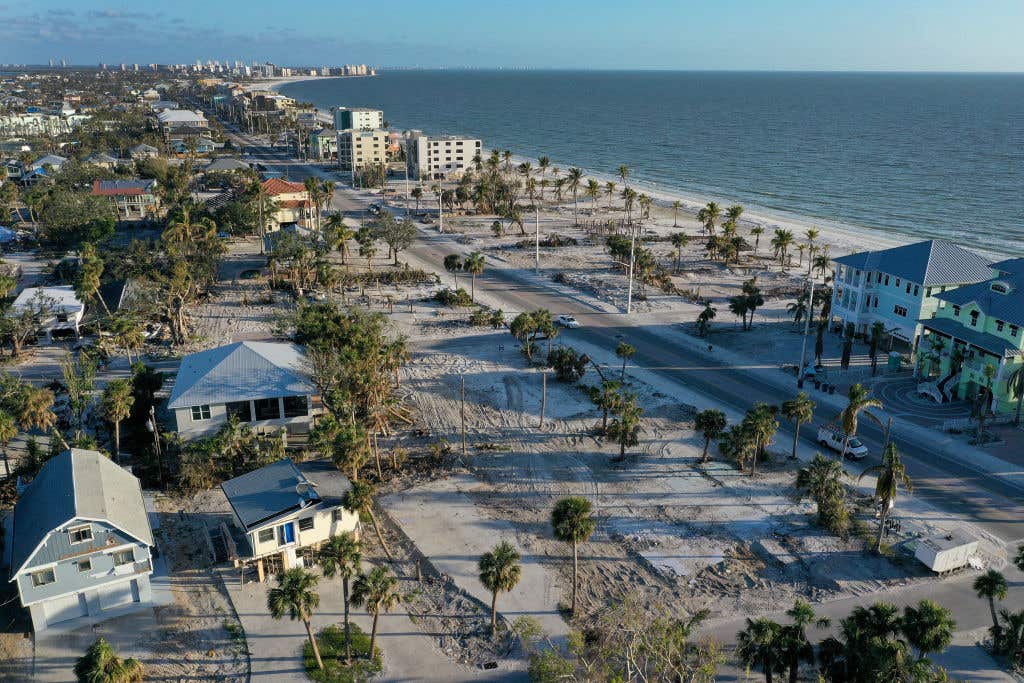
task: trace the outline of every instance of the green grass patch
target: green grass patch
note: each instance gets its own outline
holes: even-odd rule
[[[369,656],[370,636],[361,631],[355,624],[351,624],[352,646],[353,661],[351,665],[346,664],[345,630],[343,625],[330,625],[316,635],[324,668],[319,670],[308,639],[304,646],[303,653],[305,670],[309,678],[320,683],[359,683],[370,680],[374,676],[382,671],[383,666],[381,650],[377,647],[372,660]]]

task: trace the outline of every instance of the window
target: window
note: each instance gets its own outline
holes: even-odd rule
[[[970,325],[976,327],[978,322],[979,316],[979,311],[972,311],[970,314],[971,321],[970,319]]]
[[[284,415],[286,418],[301,417],[307,416],[309,412],[308,407],[308,398],[305,396],[289,396],[283,398],[284,408]]]
[[[879,303],[879,299],[877,295],[876,297],[875,295],[873,304],[874,308],[877,308]]]
[[[75,544],[86,542],[93,539],[92,527],[87,525],[85,526],[73,527],[68,530],[70,543]]]
[[[226,413],[229,418],[233,417],[242,422],[250,422],[252,418],[250,408],[250,403],[247,401],[241,401],[237,402],[231,402],[226,404]]]
[[[916,298],[918,296],[920,291],[918,285],[915,285],[913,289],[913,294]]]
[[[345,510],[341,507],[332,509],[332,519],[335,523],[343,520]]]
[[[961,312],[961,307],[954,304],[953,309],[953,313],[955,317],[959,317]]]
[[[263,543],[272,542],[275,537],[274,528],[270,528],[258,531],[258,542]]]
[[[906,285],[905,290],[907,294],[909,294],[911,290],[911,283],[908,282]]]
[[[885,278],[884,283],[887,287],[889,285],[890,279],[889,275],[885,275]]]
[[[903,317],[907,317],[908,313],[908,308],[898,305],[894,305],[894,313],[899,316]]]
[[[300,531],[311,531],[314,527],[314,518],[312,517],[308,517],[300,519],[298,525]]]
[[[83,559],[76,562],[77,569],[79,573],[83,573],[88,572],[92,570],[92,564],[91,559]]]
[[[1015,325],[1011,325],[1010,327],[1010,331],[1011,337],[1017,337],[1018,332],[1019,328]]]
[[[1004,321],[998,320],[996,322],[996,327],[997,331],[1002,332],[1004,328]]]
[[[931,297],[932,295],[932,289],[931,287],[927,287],[925,293],[926,297]]]
[[[901,285],[901,280],[900,278],[896,278],[895,281],[895,285],[898,289]]]
[[[54,570],[51,568],[36,572],[31,575],[33,586],[36,587],[44,586],[55,582],[55,575]]]
[[[275,398],[259,399],[254,402],[256,420],[263,420],[280,419],[280,407],[278,398],[274,397]]]
[[[191,406],[191,416],[193,421],[198,421],[209,420],[211,417],[210,405]]]
[[[132,549],[125,550],[116,552],[112,555],[114,566],[123,566],[134,562],[134,553]]]

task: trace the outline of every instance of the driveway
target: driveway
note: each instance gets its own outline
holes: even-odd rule
[[[303,624],[286,619],[273,620],[266,609],[266,595],[274,580],[264,584],[251,582],[239,587],[237,570],[225,569],[222,577],[246,633],[251,662],[251,682],[256,683],[304,683],[308,681],[301,660],[302,648],[307,639]],[[500,674],[459,666],[435,647],[433,639],[411,622],[401,602],[392,613],[380,616],[378,630],[378,645],[384,653],[384,670],[379,680],[401,682],[433,683],[475,681],[518,680],[504,677],[509,673]],[[318,589],[322,603],[313,620],[314,629],[319,630],[328,625],[341,623],[343,618],[342,588],[340,579],[321,579]],[[352,610],[353,621],[369,634],[373,620],[365,611]],[[364,572],[371,569],[368,563],[364,563]]]

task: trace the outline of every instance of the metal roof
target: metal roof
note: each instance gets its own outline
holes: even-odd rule
[[[288,343],[243,341],[184,356],[182,360],[168,404],[170,409],[288,396],[312,395],[316,391],[305,368],[305,356],[298,346]]]
[[[924,329],[929,329],[964,342],[974,347],[980,348],[998,356],[1003,356],[1005,352],[1017,349],[1015,345],[1001,337],[972,328],[952,318],[933,318],[919,320]]]
[[[313,507],[322,501],[316,486],[296,466],[291,459],[286,458],[223,483],[221,487],[236,515],[247,531],[282,514],[302,508]]]
[[[833,259],[836,263],[868,271],[877,271],[927,286],[972,283],[990,279],[994,274],[987,259],[971,251],[966,250],[946,240],[930,240],[879,251],[865,251]]]
[[[981,311],[986,316],[1024,327],[1024,270],[1017,273],[1003,272],[1007,274],[983,282],[964,286],[936,295],[940,299],[955,306],[965,306],[972,303],[976,304]],[[1007,291],[1004,293],[993,291],[991,287],[995,283],[1005,284]]]
[[[141,542],[154,545],[138,479],[99,452],[82,449],[70,449],[48,461],[21,495],[15,507],[12,554],[12,577],[29,561],[39,546],[52,531],[75,519],[85,519],[106,521]]]

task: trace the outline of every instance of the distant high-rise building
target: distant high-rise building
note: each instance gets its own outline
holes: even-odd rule
[[[474,157],[482,152],[482,143],[479,139],[456,136],[443,136],[432,138],[424,135],[419,131],[412,131],[406,141],[406,160],[409,177],[415,179],[436,179],[459,175],[472,164]]]
[[[363,108],[355,108],[339,107],[334,110],[334,116],[335,128],[339,131],[348,129],[363,130],[371,130],[383,128],[384,119],[382,110]]]
[[[127,67],[125,63],[121,63],[120,65],[120,69],[122,72],[126,72],[127,71]]]

